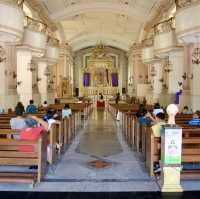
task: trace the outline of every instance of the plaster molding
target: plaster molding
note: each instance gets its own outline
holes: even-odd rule
[[[148,32],[155,24],[159,22],[159,20],[161,20],[163,13],[167,11],[170,7],[175,4],[174,1],[175,0],[158,0],[152,8],[149,18],[148,22],[146,24],[144,29]]]
[[[36,11],[41,19],[42,20],[45,22],[52,31],[56,31],[57,29],[57,27],[53,20],[49,17],[49,13],[50,14],[46,8],[42,5],[42,1],[38,0],[26,0],[26,1],[31,8]]]
[[[63,8],[63,10],[56,13],[50,15],[51,18],[57,21],[58,21],[71,18],[73,16],[84,13],[91,12],[104,11],[120,14],[118,13],[124,14],[127,16],[133,17],[134,18],[139,21],[143,22],[145,21],[147,16],[146,16],[142,13],[139,12],[131,7],[124,4],[115,3],[107,2],[95,2],[91,3],[85,4],[87,3],[81,3],[69,6],[65,8]]]

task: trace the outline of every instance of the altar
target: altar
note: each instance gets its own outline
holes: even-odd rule
[[[97,97],[101,92],[104,97],[104,99],[109,99],[116,95],[117,92],[119,92],[118,83],[119,85],[118,78],[118,71],[119,73],[118,61],[116,57],[111,54],[107,52],[107,47],[101,44],[97,45],[87,57],[85,57],[84,65],[82,68],[82,75],[83,81],[82,92],[84,96],[93,98],[93,99],[97,101],[99,97]],[[98,103],[99,107],[104,105],[99,102]]]

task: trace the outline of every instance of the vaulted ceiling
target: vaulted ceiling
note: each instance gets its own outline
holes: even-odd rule
[[[129,47],[135,42],[139,40],[143,28],[148,19],[153,8],[158,0],[41,0],[43,5],[48,11],[51,19],[57,23],[59,30],[62,35],[63,39],[71,45],[73,50],[75,51],[86,47],[95,45],[99,42],[122,49],[128,51]]]

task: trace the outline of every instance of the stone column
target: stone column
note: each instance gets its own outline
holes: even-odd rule
[[[176,49],[178,50],[174,50],[169,53],[169,62],[171,69],[171,71],[169,71],[168,78],[168,93],[171,94],[175,94],[179,89],[179,87],[178,82],[182,82],[183,79],[182,76],[184,72],[183,73],[184,61],[184,53],[183,49]]]
[[[156,75],[152,76],[152,82],[153,92],[152,90],[153,96],[152,95],[153,100],[153,103],[155,103],[159,101],[160,95],[162,91],[162,82],[160,80],[162,77],[162,65],[163,65],[161,61],[157,61],[152,64],[151,72],[152,70],[155,71],[155,74]]]
[[[200,66],[195,64],[192,64],[191,67],[191,74],[193,75],[193,79],[192,77],[190,84],[191,84],[191,101],[192,109],[193,111],[200,110]]]
[[[31,50],[25,47],[22,46],[17,48],[17,91],[19,96],[19,100],[23,103],[24,106],[26,106],[29,104],[29,100],[33,98],[32,81],[32,71],[30,70],[30,66],[32,58],[32,55]]]
[[[38,83],[38,87],[40,95],[41,103],[45,102],[43,101],[48,101],[48,97],[47,84],[47,75],[45,75],[47,68],[48,63],[47,62],[46,60],[41,60],[39,61],[38,62],[38,76],[39,80]]]
[[[7,74],[6,62],[4,61],[0,63],[0,69],[1,67],[0,74],[0,100],[1,104],[0,106],[4,108],[4,109],[7,108],[6,98],[7,92],[7,80],[6,82],[7,77],[6,77],[8,73]]]

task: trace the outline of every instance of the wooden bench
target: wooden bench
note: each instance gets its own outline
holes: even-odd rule
[[[36,165],[38,168],[35,173],[31,172],[19,172],[15,171],[15,170],[11,172],[5,171],[0,171],[0,182],[9,183],[30,183],[41,182],[44,176],[46,171],[47,153],[47,134],[48,133],[44,132],[37,141],[25,141],[3,138],[5,139],[0,139],[0,165],[7,166],[31,166]],[[26,145],[30,145],[34,146],[35,150],[35,151],[31,152],[27,152],[19,151],[18,148],[19,146],[23,146]],[[0,133],[2,135],[8,136],[12,136],[17,133],[13,130],[8,131],[1,130]]]
[[[185,129],[183,127],[182,154],[182,162],[185,163],[199,163],[200,161],[200,128],[194,128],[190,127]],[[146,166],[151,177],[155,174],[153,173],[154,163],[158,162],[160,159],[161,145],[160,147],[161,142],[161,138],[155,137],[153,135],[151,128],[147,128],[146,135]],[[190,177],[195,177],[199,171],[192,170],[186,171],[183,170],[182,173],[185,176],[189,176],[187,175],[188,173]]]

